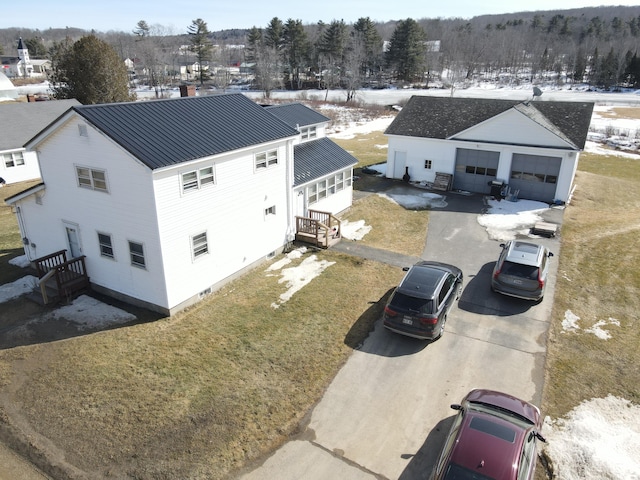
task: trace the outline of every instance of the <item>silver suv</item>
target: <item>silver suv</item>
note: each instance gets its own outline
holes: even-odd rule
[[[494,291],[502,294],[524,299],[538,301],[543,298],[546,285],[549,266],[548,258],[554,255],[545,246],[514,240],[502,245],[502,251],[494,267],[491,286]]]

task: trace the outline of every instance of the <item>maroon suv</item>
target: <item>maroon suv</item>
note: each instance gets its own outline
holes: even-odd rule
[[[538,441],[545,441],[539,432],[542,420],[539,409],[535,405],[507,394],[495,391],[476,389],[468,393],[460,404],[450,406],[458,411],[437,463],[431,475],[431,480],[533,480],[536,463],[536,445]]]

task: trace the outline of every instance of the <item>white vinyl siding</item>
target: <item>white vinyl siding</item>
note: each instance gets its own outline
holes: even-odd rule
[[[94,169],[84,167],[76,166],[76,172],[79,187],[91,189],[106,192],[108,192],[106,178],[106,171]]]

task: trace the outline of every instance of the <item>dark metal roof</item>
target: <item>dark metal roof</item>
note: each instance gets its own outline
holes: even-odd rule
[[[336,144],[328,138],[324,137],[316,140],[302,143],[294,146],[294,186],[298,186],[322,177],[337,171],[357,164],[357,159]]]
[[[268,111],[276,116],[293,128],[319,124],[320,123],[329,122],[331,119],[298,102],[289,104],[269,106],[265,107]]]
[[[227,94],[215,96],[186,97],[164,100],[96,105],[73,107],[76,112],[150,168],[155,169],[174,165],[187,161],[218,154],[298,135],[297,131],[242,94]]]
[[[575,102],[537,101],[526,104],[515,100],[412,96],[385,132],[384,134],[442,139],[446,139],[519,105],[519,111],[572,144],[578,149],[584,149],[594,104],[590,102]],[[507,138],[504,143],[509,143]]]

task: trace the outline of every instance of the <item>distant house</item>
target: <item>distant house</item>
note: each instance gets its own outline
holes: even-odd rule
[[[580,153],[584,148],[594,104],[587,102],[518,101],[510,100],[413,96],[385,132],[388,139],[387,177],[401,179],[408,174],[410,181],[433,182],[444,177],[449,179],[448,188],[481,193],[490,193],[492,185],[502,183],[522,198],[550,202],[565,202],[569,200]]]
[[[58,251],[67,251],[67,257],[83,258],[93,289],[168,315],[187,307],[234,277],[281,251],[296,235],[297,216],[307,216],[317,209],[334,215],[350,207],[352,200],[352,167],[358,162],[324,135],[329,119],[300,104],[264,108],[241,94],[231,94],[152,101],[74,107],[27,142],[26,148],[39,150],[43,183],[5,200],[16,209],[28,259],[34,261]]]
[[[73,106],[81,105],[77,100],[58,100],[54,101],[32,102],[0,102],[0,176],[8,184],[41,178],[37,152],[27,150],[22,146],[40,131]]]

